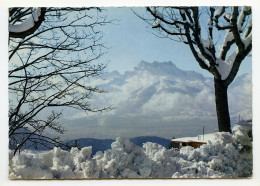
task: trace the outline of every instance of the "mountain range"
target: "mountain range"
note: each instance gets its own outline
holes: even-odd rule
[[[88,84],[99,87],[108,92],[101,95],[94,95],[89,103],[94,107],[111,106],[116,108],[111,111],[100,113],[87,113],[79,112],[72,115],[70,111],[64,114],[66,116],[63,121],[68,129],[74,132],[74,138],[89,137],[97,138],[99,135],[103,138],[110,138],[114,139],[119,136],[127,137],[146,136],[157,136],[169,139],[173,136],[177,137],[188,136],[196,136],[201,134],[203,125],[207,133],[214,132],[217,127],[217,120],[215,106],[214,83],[213,78],[206,77],[194,71],[185,71],[179,68],[172,62],[155,62],[151,63],[143,61],[132,70],[121,74],[116,71],[106,73],[100,78],[95,78],[89,79]],[[236,121],[239,115],[246,118],[252,116],[252,91],[251,74],[246,74],[237,77],[228,89],[230,111],[232,123]]]

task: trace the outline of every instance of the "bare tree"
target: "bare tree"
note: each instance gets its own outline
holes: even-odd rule
[[[36,147],[43,146],[50,149],[54,146],[64,146],[59,137],[48,135],[48,131],[56,131],[56,135],[61,134],[66,130],[58,123],[58,119],[62,113],[62,108],[68,107],[83,110],[87,112],[99,112],[109,109],[109,107],[101,108],[92,108],[89,101],[93,93],[103,93],[104,91],[96,87],[88,86],[87,81],[89,77],[99,76],[106,66],[96,61],[103,55],[104,47],[101,41],[102,37],[101,27],[105,24],[110,23],[102,14],[101,9],[97,8],[10,8],[9,11],[9,120],[9,147],[15,149],[14,153],[20,150],[25,144]]]
[[[219,131],[226,131],[231,132],[230,119],[228,104],[227,88],[236,76],[241,63],[250,52],[252,48],[252,24],[251,7],[147,7],[147,11],[149,12],[149,16],[146,17],[137,15],[151,25],[151,27],[157,30],[157,36],[169,38],[183,43],[189,46],[191,51],[201,68],[207,70],[214,76],[216,109],[218,120]]]

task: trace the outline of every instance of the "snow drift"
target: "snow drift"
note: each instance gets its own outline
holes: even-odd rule
[[[92,156],[92,147],[85,147],[80,150],[76,148],[72,148],[70,152],[55,148],[49,151],[39,152],[25,150],[14,156],[12,150],[9,151],[9,175],[10,179],[72,179],[95,178],[229,178],[250,177],[252,174],[252,144],[246,130],[240,127],[235,127],[232,134],[221,132],[215,133],[215,139],[197,149],[190,147],[185,147],[178,151],[173,149],[167,150],[162,146],[151,142],[144,143],[143,147],[139,147],[132,143],[127,139],[119,138],[111,144],[111,149],[102,152],[98,152]]]

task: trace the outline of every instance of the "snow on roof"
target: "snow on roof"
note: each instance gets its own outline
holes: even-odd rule
[[[195,137],[186,137],[178,138],[171,140],[174,142],[196,142],[207,143],[209,141],[213,142],[217,140],[217,136],[219,136],[215,134],[217,133],[211,133],[207,134],[204,134],[204,138],[203,135],[199,135]],[[237,123],[235,123],[234,128],[233,126],[232,130],[237,130],[235,129],[240,128],[248,132],[248,131],[252,130],[252,121],[251,119],[249,120],[242,120]]]
[[[203,135],[201,135],[194,137],[188,137],[178,138],[171,140],[174,142],[199,142],[206,143],[210,140],[211,141],[215,141],[216,139],[215,133],[211,133],[209,134],[205,134],[203,138]]]
[[[236,125],[245,126],[252,126],[252,120],[242,120],[237,123],[235,123]]]

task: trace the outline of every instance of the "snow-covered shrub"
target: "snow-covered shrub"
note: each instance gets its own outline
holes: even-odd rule
[[[215,133],[215,140],[203,145],[199,148],[195,149],[192,147],[183,147],[179,152],[173,149],[167,150],[162,146],[151,142],[145,143],[142,148],[135,145],[127,139],[119,138],[111,145],[111,149],[102,152],[98,152],[92,156],[92,147],[85,147],[80,150],[76,148],[72,148],[70,152],[65,151],[58,148],[49,151],[43,152],[22,151],[21,153],[14,156],[12,151],[9,152],[9,175],[10,179],[60,179],[93,178],[227,178],[250,177],[252,174],[252,144],[246,131],[242,128],[237,127],[233,130],[233,134],[222,132]]]

